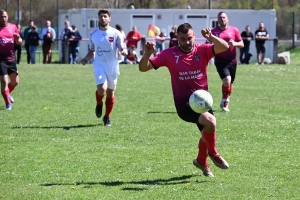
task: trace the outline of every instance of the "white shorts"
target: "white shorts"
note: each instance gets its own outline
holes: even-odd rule
[[[94,68],[94,77],[96,84],[97,85],[98,85],[102,84],[107,83],[107,86],[109,89],[116,90],[117,81],[118,77],[118,74],[111,75],[107,75],[102,67],[97,67],[99,68]]]

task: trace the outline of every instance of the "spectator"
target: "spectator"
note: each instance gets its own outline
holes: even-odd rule
[[[122,33],[121,34],[122,37],[124,43],[126,39],[126,35],[121,26],[122,25],[116,24],[115,26],[117,30],[118,30]],[[125,58],[121,53],[122,52],[118,52],[118,60],[121,62],[123,62]]]
[[[40,39],[39,35],[36,31],[36,26],[32,26],[31,28],[31,32],[29,33],[28,34],[29,42],[30,58],[31,64],[35,64],[36,62],[35,56]]]
[[[174,46],[178,46],[177,35],[177,26],[173,26],[171,32],[169,33],[170,39],[169,48],[173,47]]]
[[[134,45],[136,49],[138,47],[138,43],[142,38],[142,37],[139,31],[138,31],[136,26],[133,26],[132,31],[129,32],[126,37],[127,42],[127,46],[128,50],[132,45]]]
[[[72,28],[69,34],[68,38],[70,38],[69,45],[69,63],[72,64],[77,64],[78,62],[78,58],[79,46],[79,42],[82,38],[82,37],[74,24],[70,27]]]
[[[46,63],[51,63],[52,57],[52,43],[54,42],[56,38],[56,34],[55,30],[51,27],[51,23],[48,19],[46,22],[46,27],[42,29],[42,31],[40,37],[43,41],[44,44],[44,37],[47,33],[49,35],[48,33],[50,29],[51,34],[52,38],[51,36],[53,42],[52,41],[51,45],[47,44],[45,49],[47,49],[47,53],[45,53],[43,52],[43,63],[45,63],[44,61],[47,60],[49,61]],[[49,38],[50,37],[46,37],[47,40],[49,40]],[[47,55],[47,59],[45,58]],[[50,49],[47,48],[50,47]],[[49,42],[51,41],[47,41]]]
[[[20,44],[14,43],[14,50],[17,64],[19,64],[21,59],[22,45],[23,44]],[[24,38],[23,35],[21,28],[22,29],[21,25],[19,24],[16,25],[19,32],[19,34],[23,41]]]
[[[240,48],[240,60],[241,64],[249,64],[249,62],[247,60],[250,46],[250,42],[253,38],[254,39],[253,33],[250,30],[250,26],[247,25],[245,29],[246,30],[242,32],[241,35],[242,38],[244,43],[244,47]]]
[[[257,29],[255,32],[255,39],[257,54],[257,60],[258,64],[263,64],[263,63],[265,56],[265,50],[266,52],[265,45],[265,41],[269,39],[269,35],[267,30],[265,28],[264,23],[261,22],[259,25],[258,31]]]
[[[61,40],[61,63],[65,63],[65,45],[64,41],[69,39],[68,37],[70,33],[71,30],[70,23],[67,19],[64,23],[65,26],[66,27],[61,30],[59,39]]]
[[[53,38],[51,29],[49,28],[47,32],[43,37],[42,52],[43,50],[43,62],[44,64],[48,64],[51,63],[52,46],[53,42]]]
[[[135,46],[133,44],[129,50],[128,49],[128,54],[126,55],[124,60],[124,64],[137,64],[139,63],[139,59],[137,55]]]
[[[34,21],[32,20],[30,20],[30,24],[29,25],[24,31],[25,46],[27,57],[27,63],[30,64],[31,57],[30,55],[29,44],[29,40],[28,35],[31,31],[31,27],[35,26],[34,25]]]
[[[162,51],[163,49],[164,51],[164,43],[166,35],[165,36],[164,32],[161,32],[156,38],[156,51],[157,49],[156,53],[158,53]]]

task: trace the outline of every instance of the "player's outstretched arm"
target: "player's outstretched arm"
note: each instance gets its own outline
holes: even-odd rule
[[[147,42],[145,45],[145,52],[140,62],[139,63],[139,69],[141,72],[145,72],[152,69],[153,67],[151,63],[150,64],[149,59],[152,53],[154,53],[156,51],[155,47],[155,43],[151,42]]]
[[[205,28],[207,29],[202,29],[201,32],[204,38],[205,38],[211,42],[214,43],[214,50],[215,54],[218,54],[225,51],[229,49],[229,47],[228,43],[224,40],[213,35],[210,28]]]

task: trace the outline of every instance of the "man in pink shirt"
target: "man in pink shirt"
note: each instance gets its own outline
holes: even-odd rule
[[[137,50],[138,44],[138,43],[142,38],[142,37],[139,31],[138,31],[136,26],[133,26],[132,31],[129,32],[126,37],[127,43],[127,47],[129,50],[131,46],[134,45]]]
[[[225,41],[212,35],[211,30],[208,28],[201,31],[203,36],[215,44],[195,44],[195,33],[191,25],[187,23],[184,23],[179,26],[177,30],[177,38],[180,46],[166,49],[152,58],[150,59],[151,54],[155,53],[156,51],[154,42],[147,42],[145,46],[145,53],[139,64],[139,70],[143,72],[153,69],[157,69],[164,66],[167,67],[170,73],[175,106],[179,117],[186,122],[195,123],[202,134],[198,146],[199,149],[197,158],[194,159],[193,164],[200,169],[205,176],[213,176],[206,158],[209,156],[217,167],[224,169],[227,169],[229,166],[227,162],[221,157],[216,148],[216,119],[213,114],[213,110],[200,114],[194,112],[189,105],[189,96],[195,91],[201,89],[208,90],[207,69],[208,63],[212,57],[222,52],[226,51],[229,47]]]
[[[22,39],[16,25],[8,23],[8,16],[6,10],[0,10],[0,73],[1,89],[1,93],[3,97],[4,101],[6,105],[6,110],[12,110],[12,104],[14,101],[10,94],[19,83],[18,72],[14,52],[14,42],[18,45],[22,44]],[[10,81],[11,82],[7,81],[9,76]]]
[[[229,21],[227,14],[223,12],[218,12],[218,20],[219,26],[212,30],[212,34],[216,36],[225,40],[229,45],[229,49],[226,51],[215,56],[215,65],[219,74],[219,75],[222,80],[222,99],[220,103],[222,110],[226,112],[230,111],[229,106],[230,96],[232,92],[232,85],[235,79],[236,71],[237,67],[236,54],[236,47],[240,48],[244,47],[244,44],[241,35],[239,31],[236,27],[227,25]]]

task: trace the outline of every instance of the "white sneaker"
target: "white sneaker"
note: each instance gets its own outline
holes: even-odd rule
[[[205,166],[198,163],[197,159],[195,158],[193,161],[194,166],[195,166],[201,170],[204,176],[210,177],[214,177],[214,176],[209,167],[209,165]]]
[[[229,105],[230,99],[228,98],[226,99],[222,99],[220,103],[220,106],[223,111],[227,112],[231,111],[229,109]]]
[[[216,166],[222,169],[228,169],[229,167],[229,165],[224,158],[221,158],[223,157],[219,154],[213,155],[213,156],[208,153],[208,152],[207,150],[207,154]]]

